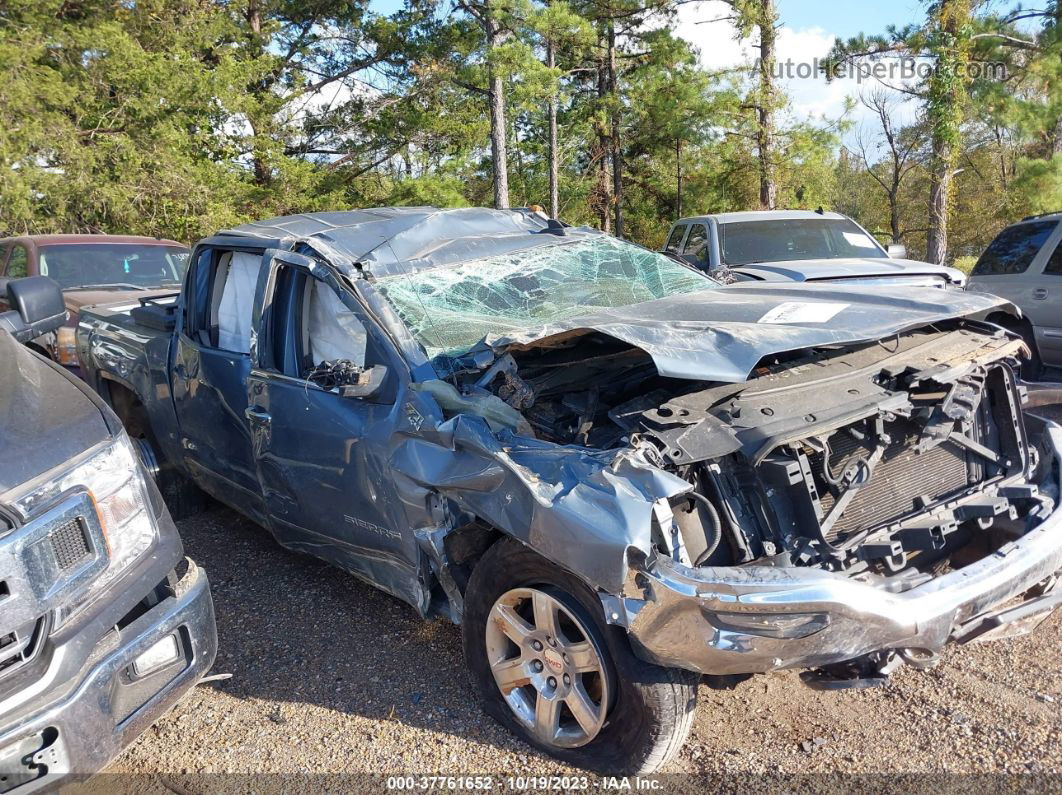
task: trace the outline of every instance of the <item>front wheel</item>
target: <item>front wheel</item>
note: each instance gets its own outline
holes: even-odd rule
[[[605,624],[599,598],[579,580],[511,538],[494,545],[474,569],[465,597],[463,644],[471,679],[489,714],[526,741],[569,764],[606,773],[631,775],[653,772],[669,760],[683,744],[692,722],[696,701],[697,676],[689,672],[656,666],[636,658],[623,629]]]

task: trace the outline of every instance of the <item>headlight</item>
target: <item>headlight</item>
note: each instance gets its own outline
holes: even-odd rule
[[[12,501],[15,507],[26,521],[42,507],[64,492],[81,489],[87,491],[94,503],[107,544],[108,565],[90,584],[87,591],[77,599],[77,604],[63,607],[63,621],[87,603],[103,588],[152,547],[157,535],[156,525],[150,509],[145,485],[135,451],[124,432],[119,439],[61,475],[49,477],[48,482]]]
[[[79,364],[77,356],[76,328],[65,326],[58,329],[56,333],[56,357],[58,362],[65,366],[76,366]]]

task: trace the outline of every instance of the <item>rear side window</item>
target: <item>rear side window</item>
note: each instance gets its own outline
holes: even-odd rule
[[[190,335],[205,346],[242,354],[249,353],[252,308],[262,256],[260,252],[232,250],[203,249],[198,256],[192,281],[192,309],[189,327]]]
[[[1044,269],[1043,274],[1062,275],[1062,240],[1056,246]]]
[[[701,254],[707,238],[706,227],[702,224],[695,224],[690,227],[690,232],[683,248],[683,254]]]
[[[686,229],[686,225],[681,224],[674,227],[668,239],[664,250],[669,253],[677,254],[684,234]]]
[[[10,278],[20,278],[27,275],[28,261],[28,254],[25,247],[16,244],[12,248],[6,271],[6,276]]]
[[[1024,273],[1055,228],[1058,222],[1052,220],[1021,224],[1009,227],[1000,232],[978,260],[972,271],[972,275],[995,275]]]

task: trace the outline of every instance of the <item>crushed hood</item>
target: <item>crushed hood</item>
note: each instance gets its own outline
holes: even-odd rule
[[[651,356],[661,375],[687,379],[737,383],[745,380],[763,357],[801,349],[881,340],[910,329],[960,317],[978,319],[999,308],[1016,314],[1012,305],[1000,298],[954,290],[931,290],[908,288],[877,288],[865,294],[849,288],[822,286],[736,284],[725,288],[670,297],[575,318],[521,334],[484,340],[493,351],[548,346],[591,332],[599,332],[643,350]]]
[[[954,272],[949,268],[915,260],[867,257],[859,258],[820,259],[754,263],[730,268],[735,272],[758,279],[770,281],[780,280],[797,281],[828,279],[885,277],[929,275],[951,278]]]

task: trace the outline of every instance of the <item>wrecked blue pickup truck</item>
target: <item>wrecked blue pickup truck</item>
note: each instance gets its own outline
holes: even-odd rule
[[[755,672],[797,668],[808,685],[825,689],[879,683],[899,665],[930,666],[943,645],[1028,632],[1062,600],[1054,575],[1062,563],[1062,518],[1057,510],[1062,429],[1023,411],[1024,389],[1016,374],[1024,344],[983,318],[1013,308],[997,299],[954,291],[880,289],[866,295],[832,287],[721,285],[681,263],[592,230],[570,228],[527,211],[391,208],[285,217],[242,226],[199,242],[179,296],[83,311],[77,344],[85,374],[139,438],[168,495],[179,503],[197,487],[265,526],[282,545],[327,559],[429,614],[461,623],[468,669],[488,712],[533,744],[576,765],[613,772],[655,770],[680,748],[692,718],[700,675],[722,684]]]

